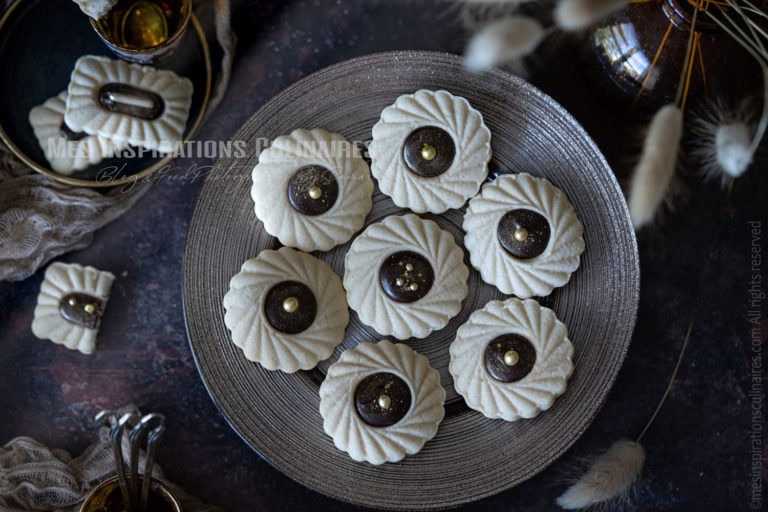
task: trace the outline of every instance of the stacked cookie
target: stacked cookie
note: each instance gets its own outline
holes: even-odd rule
[[[75,64],[68,89],[29,111],[29,120],[40,145],[53,170],[61,174],[70,175],[115,155],[130,145],[161,153],[171,153],[182,139],[191,103],[193,88],[191,81],[172,72],[97,56],[83,56]]]
[[[265,230],[286,246],[278,251],[266,251],[245,263],[224,298],[225,322],[247,359],[286,372],[312,368],[342,342],[349,317],[346,305],[381,335],[403,340],[423,338],[446,326],[461,310],[468,293],[468,270],[461,245],[435,222],[415,214],[441,214],[468,204],[463,224],[469,260],[484,280],[514,298],[492,302],[474,313],[458,331],[450,350],[450,372],[467,405],[489,417],[510,421],[532,417],[549,408],[563,391],[572,372],[572,346],[566,328],[553,312],[530,298],[547,295],[570,280],[584,249],[583,228],[565,194],[548,181],[527,174],[505,175],[485,184],[491,153],[491,134],[478,111],[466,100],[443,91],[421,91],[401,97],[384,110],[372,130],[371,167],[344,137],[321,129],[299,130],[279,138],[261,154],[252,174],[255,211]],[[382,340],[347,350],[331,365],[320,389],[320,410],[325,430],[351,458],[377,464],[396,461],[416,452],[435,435],[444,414],[445,393],[437,371],[408,345]],[[366,223],[374,187],[371,174],[394,204],[412,211],[371,222],[356,236],[346,252],[343,281],[325,263],[302,251],[328,250],[351,239]]]

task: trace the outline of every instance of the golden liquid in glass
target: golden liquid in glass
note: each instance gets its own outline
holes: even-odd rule
[[[103,19],[98,22],[102,31],[111,42],[123,47],[138,50],[143,50],[159,46],[175,33],[182,20],[182,0],[120,0]]]

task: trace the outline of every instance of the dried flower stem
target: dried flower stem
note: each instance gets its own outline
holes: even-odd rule
[[[556,501],[559,506],[568,510],[585,508],[595,505],[603,506],[605,511],[613,503],[628,499],[628,495],[640,476],[645,460],[645,448],[639,443],[655,419],[668,396],[674,383],[689,341],[693,326],[691,321],[676,364],[667,387],[653,414],[635,441],[621,439],[613,443],[608,451],[592,459],[586,472],[571,485]]]
[[[710,11],[705,11],[709,18],[717,24],[748,52],[759,64],[763,72],[763,81],[764,85],[763,96],[763,110],[749,149],[750,154],[754,155],[768,127],[768,54],[758,36],[751,30],[752,37],[748,36],[731,17],[723,13],[722,17],[727,20],[728,24]],[[750,28],[756,25],[735,0],[724,0]],[[768,16],[746,0],[742,1],[764,18]],[[760,34],[767,38],[765,32],[760,29]]]
[[[690,27],[690,32],[686,50],[686,56],[682,68],[681,75],[679,81],[675,100],[675,104],[680,105],[682,110],[681,101],[687,80],[689,76],[688,72],[687,72],[690,66],[693,50],[693,44],[698,13],[701,6],[702,1],[700,0],[699,3],[694,11]]]
[[[666,400],[671,390],[676,379],[677,374],[682,362],[689,341],[693,326],[693,321],[689,325],[689,326],[675,366],[672,373],[667,387],[653,414],[635,441],[639,443],[655,419]]]

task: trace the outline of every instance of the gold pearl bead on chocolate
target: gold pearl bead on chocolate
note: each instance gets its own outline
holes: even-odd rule
[[[310,198],[314,199],[318,199],[322,196],[322,191],[320,187],[314,185],[309,188],[308,194]]]
[[[518,352],[514,350],[509,350],[504,354],[503,359],[505,365],[510,366],[514,366],[518,363],[520,358]]]
[[[77,300],[73,297],[71,297],[70,299],[69,297],[68,304],[71,306],[75,306],[77,304]]]
[[[297,311],[299,307],[299,300],[295,297],[287,297],[283,302],[283,310],[289,313],[293,313]]]
[[[380,408],[386,410],[390,409],[391,405],[391,399],[388,395],[384,394],[383,394],[378,397],[377,403]]]
[[[429,144],[424,144],[421,149],[420,154],[423,159],[429,161],[433,160],[437,156],[437,152],[435,147]]]
[[[396,286],[403,286],[405,284],[403,279],[401,278],[397,278],[395,282]]]
[[[89,314],[94,314],[96,311],[96,306],[93,304],[86,304],[84,307],[85,312]]]
[[[413,291],[417,291],[418,289],[419,288],[417,283],[411,283],[409,286],[409,290]]]
[[[411,272],[409,271],[413,271],[414,267],[411,263],[407,263],[405,266],[406,271]]]
[[[520,227],[515,230],[514,235],[515,239],[520,242],[525,242],[528,238],[529,234],[527,229],[522,227]]]

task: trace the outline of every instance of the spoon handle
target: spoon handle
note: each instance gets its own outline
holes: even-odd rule
[[[150,414],[141,419],[142,425],[150,425],[155,422],[156,426],[148,433],[147,448],[147,455],[142,483],[141,494],[141,505],[144,510],[148,510],[147,509],[152,477],[152,471],[154,463],[154,457],[157,444],[160,440],[165,430],[165,419],[163,415],[159,414]]]

